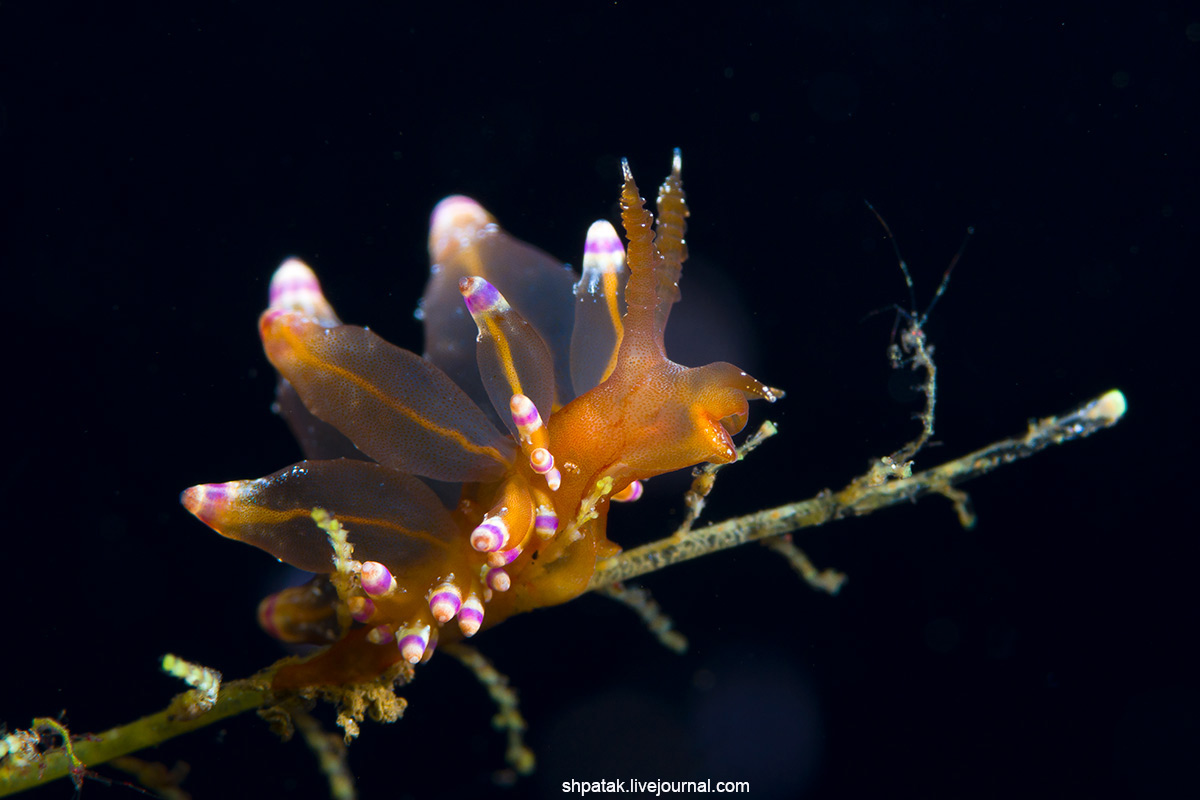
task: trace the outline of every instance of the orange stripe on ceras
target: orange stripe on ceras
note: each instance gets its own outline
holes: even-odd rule
[[[188,511],[217,532],[226,535],[224,530],[251,525],[279,525],[294,520],[299,517],[311,518],[312,508],[274,509],[248,502],[241,497],[240,486],[252,486],[258,481],[236,481],[227,483],[192,486],[181,494],[181,502]],[[405,527],[389,520],[354,515],[334,514],[339,521],[348,526],[371,526],[383,528],[397,534],[409,536],[441,549],[449,549],[449,543],[428,533]]]
[[[348,540],[354,544],[353,529],[357,526],[372,526],[386,529],[396,534],[415,538],[440,549],[450,549],[448,543],[430,534],[403,526],[386,519],[334,513],[334,517],[347,528]],[[299,517],[310,518],[312,512],[310,508],[283,509],[273,509],[247,504],[243,504],[242,508],[253,512],[245,515],[252,517],[252,522],[259,524],[281,524],[295,519]]]
[[[483,317],[489,336],[495,344],[504,374],[510,388],[510,394],[524,394],[521,382],[514,365],[511,348],[506,337],[498,324],[499,315],[484,313]]]
[[[309,351],[298,346],[300,339],[290,325],[284,326],[276,324],[276,319],[283,315],[299,317],[295,312],[279,311],[266,311],[263,316],[262,324],[264,341],[267,337],[267,326],[272,325],[276,330],[283,326],[289,329],[280,336],[292,344],[288,351],[301,363],[315,365],[357,386],[397,413],[413,421],[421,427],[456,442],[466,451],[488,457],[503,465],[510,463],[494,447],[478,445],[472,442],[459,430],[434,424],[411,409],[394,401],[392,397],[355,373],[321,360]]]
[[[624,327],[618,303],[617,290],[618,273],[610,272],[601,276],[604,284],[605,299],[613,329],[615,341],[605,369],[601,377],[601,381],[607,380],[614,370],[617,363],[621,344],[624,334]]]

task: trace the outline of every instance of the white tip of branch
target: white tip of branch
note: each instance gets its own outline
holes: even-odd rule
[[[1081,415],[1086,418],[1107,424],[1113,424],[1123,417],[1127,409],[1127,400],[1120,390],[1114,389],[1107,392],[1082,410]]]

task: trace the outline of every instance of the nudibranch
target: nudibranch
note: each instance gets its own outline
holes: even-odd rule
[[[727,463],[737,457],[731,437],[745,426],[749,399],[775,400],[783,395],[726,362],[686,368],[666,357],[663,336],[687,253],[684,236],[688,213],[676,150],[672,170],[658,192],[656,219],[645,207],[627,163],[622,162],[621,212],[628,248],[608,221],[595,222],[587,232],[581,276],[541,251],[509,236],[477,202],[461,195],[444,198],[432,213],[429,246],[433,267],[420,309],[428,350],[423,357],[389,344],[368,329],[340,322],[309,267],[291,258],[276,271],[259,325],[267,357],[279,373],[278,408],[301,443],[307,459],[261,479],[193,486],[181,494],[184,507],[223,536],[251,544],[300,569],[318,573],[312,582],[267,597],[258,611],[264,629],[287,642],[335,643],[323,656],[276,675],[277,687],[350,682],[372,677],[402,658],[414,664],[430,657],[437,642],[467,637],[516,613],[567,601],[584,592],[599,560],[620,551],[605,533],[610,502],[637,499],[644,479],[704,462]],[[353,559],[335,559],[329,536],[311,519],[314,508],[326,509],[346,531]]]

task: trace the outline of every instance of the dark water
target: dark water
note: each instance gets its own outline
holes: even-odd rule
[[[628,156],[647,194],[680,146],[691,207],[688,264],[668,346],[689,364],[726,357],[790,394],[769,411],[783,433],[718,481],[710,518],[741,514],[838,486],[915,433],[916,399],[886,364],[892,315],[868,312],[909,301],[890,245],[862,201],[869,199],[891,224],[924,305],[971,224],[977,230],[927,327],[941,371],[937,445],[918,466],[960,455],[1117,386],[1131,406],[1122,426],[968,485],[980,523],[966,533],[940,498],[800,536],[812,559],[851,576],[837,599],[807,590],[776,557],[754,546],[669,570],[645,581],[694,645],[682,658],[659,648],[627,612],[596,597],[506,623],[477,642],[520,689],[540,771],[507,790],[492,783],[504,755],[485,693],[451,660],[436,657],[407,692],[410,714],[391,729],[369,724],[349,757],[364,797],[561,796],[563,780],[748,780],[754,797],[1169,797],[1194,795],[1200,692],[1191,640],[1197,630],[1192,509],[1195,290],[1188,290],[1200,227],[1196,146],[1200,15],[1173,4],[1056,4],[1030,9],[980,4],[800,3],[645,11],[630,3],[595,3],[542,14],[375,4],[354,10],[225,2],[91,9],[55,3],[0,5],[0,262],[5,283],[4,617],[0,719],[12,728],[64,708],[75,731],[98,730],[161,707],[178,687],[155,668],[168,651],[242,676],[280,653],[254,624],[254,604],[289,576],[265,555],[212,535],[176,504],[188,484],[262,476],[300,457],[270,407],[274,381],[254,333],[271,270],[289,254],[313,263],[341,316],[420,351],[414,308],[426,276],[425,227],[432,204],[453,191],[475,195],[514,233],[577,265],[587,224],[615,214],[620,158]],[[147,758],[190,762],[193,796],[325,797],[313,757],[297,742],[281,745],[250,715],[172,742]],[[609,526],[622,544],[669,533],[685,482],[662,479]],[[84,797],[132,794],[91,784]],[[30,796],[68,797],[65,783]]]

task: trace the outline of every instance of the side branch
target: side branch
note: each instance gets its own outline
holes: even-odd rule
[[[595,590],[710,553],[851,516],[864,515],[895,504],[912,501],[931,492],[950,496],[959,507],[961,519],[964,515],[962,496],[951,487],[1033,454],[1050,446],[1083,438],[1117,423],[1126,411],[1126,401],[1120,390],[1112,390],[1061,417],[1049,417],[1031,422],[1024,436],[1002,440],[965,456],[908,477],[882,480],[874,469],[836,493],[827,490],[810,499],[740,517],[695,530],[682,530],[673,536],[623,552],[598,564],[587,589]]]

